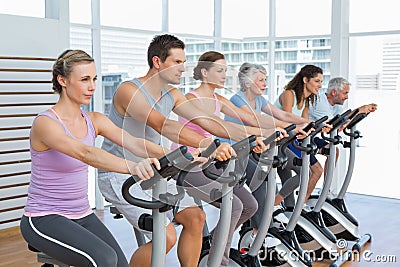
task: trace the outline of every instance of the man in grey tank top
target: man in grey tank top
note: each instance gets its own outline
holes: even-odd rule
[[[166,34],[157,36],[151,42],[148,49],[148,60],[149,70],[145,76],[124,82],[119,86],[113,98],[113,104],[109,117],[117,125],[124,129],[133,136],[144,138],[157,144],[161,144],[161,137],[164,136],[173,142],[201,149],[206,148],[214,140],[205,137],[191,130],[178,121],[168,118],[171,111],[197,124],[214,135],[236,140],[240,140],[250,135],[267,136],[275,129],[269,131],[257,128],[228,123],[216,116],[212,117],[189,102],[180,90],[169,85],[172,84],[179,84],[181,76],[185,69],[183,64],[186,60],[183,42],[174,36]],[[187,208],[181,210],[173,217],[172,213],[167,214],[169,220],[167,227],[167,252],[172,248],[176,241],[176,233],[172,221],[183,225],[178,248],[178,257],[182,266],[196,266],[200,255],[202,239],[202,231],[205,220],[204,212],[196,206],[192,206],[188,200]],[[138,229],[138,219],[143,212],[150,212],[128,204],[123,198],[121,192],[122,183],[129,177],[109,172],[99,171],[99,187],[103,195],[125,215],[132,225]],[[131,265],[150,265],[151,255],[151,242],[136,250],[131,259]],[[123,148],[114,144],[109,140],[105,139],[102,148],[116,155],[132,160],[140,159]],[[226,160],[235,154],[229,144],[223,142],[215,154],[218,160]],[[149,200],[149,194],[140,190],[135,191],[139,196]],[[259,152],[263,149],[260,137],[257,141]],[[130,144],[124,144],[127,148]],[[165,153],[169,152],[166,148]]]

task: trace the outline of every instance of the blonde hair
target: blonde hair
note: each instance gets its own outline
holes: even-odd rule
[[[61,95],[62,90],[62,86],[58,82],[57,78],[59,75],[68,78],[73,70],[74,64],[82,62],[94,62],[93,58],[83,50],[74,50],[68,49],[63,52],[57,59],[55,63],[53,64],[52,77],[53,90]]]

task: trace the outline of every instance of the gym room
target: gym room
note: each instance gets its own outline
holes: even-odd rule
[[[400,23],[397,0],[201,0],[151,0],[141,1],[119,0],[0,0],[0,114],[0,267],[100,266],[93,255],[87,263],[82,259],[88,252],[77,253],[73,245],[61,244],[64,250],[70,250],[72,256],[50,246],[61,246],[49,230],[48,236],[38,231],[31,220],[53,215],[75,222],[91,213],[109,233],[122,253],[118,258],[118,266],[340,266],[348,267],[399,266],[400,258],[400,216],[396,215],[400,208],[400,196],[394,172],[400,158],[400,125],[395,108],[400,102]],[[117,90],[137,78],[143,82],[151,74],[157,73],[167,86],[174,86],[174,96],[186,96],[212,83],[208,65],[201,65],[202,79],[197,79],[194,74],[204,53],[215,50],[223,56],[222,65],[210,60],[212,68],[222,66],[223,77],[217,86],[212,86],[216,108],[220,104],[221,112],[209,121],[225,122],[228,115],[239,114],[244,110],[263,124],[267,120],[277,123],[269,127],[268,135],[275,133],[274,127],[296,124],[296,129],[279,133],[281,141],[271,139],[262,152],[255,152],[254,141],[244,148],[249,150],[244,160],[233,143],[228,152],[220,147],[202,146],[212,148],[208,164],[217,164],[219,152],[230,153],[233,160],[224,160],[223,169],[243,167],[238,178],[236,171],[224,172],[238,179],[229,183],[217,180],[218,198],[214,201],[200,200],[207,228],[211,232],[209,240],[203,235],[200,253],[193,253],[195,264],[186,264],[182,235],[184,227],[176,221],[165,227],[166,223],[183,210],[181,200],[155,207],[149,230],[141,231],[146,223],[131,223],[121,206],[103,193],[99,185],[100,168],[140,177],[150,165],[145,159],[138,168],[130,168],[130,151],[104,157],[108,160],[120,155],[121,164],[102,161],[104,136],[122,143],[130,138],[106,131],[104,121],[129,132],[128,125],[112,121],[112,114],[119,111],[116,105]],[[48,205],[63,200],[67,202],[70,192],[47,198],[46,191],[54,182],[45,181],[40,170],[40,152],[51,150],[86,165],[83,194],[87,209],[78,216]],[[264,187],[265,195],[259,228],[252,226],[252,217],[228,233],[236,197],[234,188],[245,187],[253,199],[254,192],[247,179],[247,166],[237,163],[256,158],[255,153],[258,157],[257,173],[265,173]],[[287,221],[275,220],[276,212],[274,198],[284,184],[280,178],[280,170],[288,168],[288,156],[280,152],[284,142],[291,139],[307,149],[298,148],[301,158],[289,174],[300,179],[291,196],[294,202],[292,207],[283,201],[281,214]],[[86,153],[70,152],[63,140],[76,144],[83,139],[75,138],[78,126],[71,130],[62,115],[65,103],[74,104],[83,113],[78,119],[85,124],[93,120],[93,128],[99,135],[92,143],[94,162],[85,158]],[[173,36],[185,46],[176,62],[181,68],[176,83],[158,71],[158,65],[167,69],[165,57],[156,55],[149,58],[149,46],[161,35]],[[183,173],[179,160],[168,157],[172,143],[180,141],[189,149],[195,140],[172,134],[170,128],[151,129],[160,138],[156,146],[165,148],[163,156],[142,156],[165,160],[158,177],[171,178]],[[81,51],[87,59],[77,65],[90,66],[90,96],[78,101],[67,89],[71,88],[74,70],[66,68],[69,57],[67,50]],[[243,99],[243,106],[234,106],[233,97],[247,93],[241,80],[244,62],[258,68],[263,88],[257,93],[266,107],[259,111],[250,109],[252,102]],[[323,96],[327,99],[327,108],[332,112],[318,125],[310,115]],[[184,110],[174,107],[169,114],[161,116],[167,128],[169,122],[184,127],[180,120]],[[282,114],[292,113],[296,99],[298,109],[304,104],[299,120],[277,115],[270,107],[280,103]],[[256,132],[261,128],[243,121],[227,128],[228,139],[239,141],[239,125],[246,124]],[[305,196],[315,173],[311,163],[312,156],[320,164],[321,176],[311,190],[311,196]],[[310,77],[301,75],[303,68],[310,64],[323,71]],[[114,184],[126,205],[139,209],[125,198],[135,196]],[[300,76],[302,94],[288,87]],[[41,249],[27,242],[29,238],[46,240]],[[32,231],[28,236],[20,231],[24,218]],[[61,167],[65,179],[72,172],[55,163],[47,163],[52,168]],[[36,118],[48,120],[35,135],[33,124],[41,125]],[[176,244],[164,246],[172,228]],[[290,92],[291,106],[283,104],[280,97]],[[312,141],[314,137],[325,139],[326,147],[320,147]],[[158,179],[153,182],[153,195],[159,183],[165,187],[166,179]],[[141,265],[137,260],[140,251],[149,263]],[[225,138],[208,129],[209,139]],[[304,127],[310,122],[311,130],[301,138]],[[56,73],[55,68],[59,62],[66,72]],[[221,226],[216,237],[212,238],[212,229]],[[152,141],[146,128],[141,137]],[[54,231],[64,232],[63,226],[53,225]],[[51,132],[60,128],[64,139]],[[137,109],[127,107],[122,117]],[[242,244],[245,237],[253,238],[250,244]],[[341,76],[343,84],[330,82]],[[258,83],[254,78],[249,88],[255,88]],[[149,231],[153,231],[154,242],[150,242]],[[200,140],[197,133],[192,133],[192,139]],[[192,160],[185,150],[184,160]],[[310,85],[312,81],[318,83],[315,90]],[[45,111],[54,115],[37,116]],[[175,184],[175,179],[168,179],[168,185]],[[144,247],[148,250],[146,255],[139,249]],[[66,182],[59,187],[68,190]],[[36,136],[39,145],[33,147]],[[155,127],[151,122],[144,127]],[[182,194],[189,195],[185,187]],[[42,204],[49,207],[39,210]]]

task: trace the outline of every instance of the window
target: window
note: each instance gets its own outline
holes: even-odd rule
[[[354,82],[359,81],[361,85],[356,87],[365,90],[392,91],[396,91],[400,92],[400,85],[399,81],[400,73],[400,35],[396,35],[384,36],[369,36],[365,37],[351,38],[351,48],[350,53],[354,55],[355,61],[352,62],[353,78]],[[375,51],[372,54],[371,51]]]
[[[169,6],[169,31],[175,33],[192,33],[194,32],[199,35],[205,35],[212,36],[214,29],[214,5],[213,0],[203,0],[200,2],[195,1],[179,0],[168,0]],[[158,4],[158,6],[161,6],[161,1],[156,1]],[[140,5],[142,5],[143,1],[139,1]]]
[[[257,42],[257,49],[259,50],[263,50],[268,49],[268,42]]]
[[[300,50],[298,53],[297,57],[298,59],[299,60],[303,62],[307,61],[311,61],[312,59],[312,51],[310,50]]]
[[[288,40],[276,41],[276,47],[280,47],[275,50],[275,70],[285,71],[285,78],[284,85],[300,70],[300,68],[307,64],[312,64],[321,67],[324,72],[324,82],[329,80],[330,76],[330,63],[331,59],[330,54],[330,46],[323,47],[323,44],[330,44],[330,39],[297,39],[293,40]],[[318,50],[313,46],[317,44]]]
[[[297,71],[297,64],[287,64],[282,66],[284,67],[279,69],[281,69],[286,70],[284,71],[288,74],[292,74],[292,76],[289,76],[290,78],[291,79]],[[288,79],[287,79],[288,81],[287,82],[290,80]]]
[[[253,62],[254,62],[255,58],[255,54],[253,53],[244,53],[243,56],[244,61]]]
[[[297,51],[288,51],[283,53],[284,56],[282,60],[287,61],[292,61],[297,59]]]
[[[161,31],[162,8],[161,1],[157,0],[136,1],[126,0],[120,0],[116,1],[112,0],[100,0],[100,19],[101,25],[111,26],[135,29]]]
[[[222,36],[225,37],[238,38],[268,36],[269,32],[268,24],[269,22],[269,1],[263,0],[249,0],[245,1],[239,0],[231,0],[227,1],[222,1]]]
[[[330,46],[330,39],[315,39],[313,40],[312,41],[312,46],[315,47],[323,47]]]
[[[188,63],[192,62],[197,62],[197,61],[201,54],[205,52],[210,50],[214,50],[214,40],[204,39],[185,38],[181,38],[182,41],[184,41],[187,61]]]
[[[222,45],[222,50],[225,51],[237,51],[242,49],[242,47],[243,43],[238,43],[234,42],[236,43],[230,42],[223,42]]]
[[[256,56],[257,62],[267,62],[268,60],[268,54],[266,53],[256,53]]]
[[[358,124],[357,128],[363,137],[359,139],[359,145],[357,149],[356,166],[357,174],[351,182],[349,188],[351,192],[389,197],[400,198],[400,194],[397,188],[393,185],[394,174],[400,157],[400,125],[393,116],[398,113],[398,106],[400,102],[400,34],[396,35],[387,35],[356,37],[350,38],[350,47],[349,56],[351,60],[349,67],[349,80],[352,84],[348,101],[348,107],[353,108],[373,102],[378,104],[378,110],[370,115],[363,121]],[[390,129],[383,134],[382,129]],[[368,164],[372,167],[364,168]]]
[[[254,44],[254,42],[250,43],[244,43],[244,50],[254,50],[255,49]]]
[[[352,95],[348,102],[353,107],[365,101],[377,101],[380,108],[378,113],[371,115],[370,123],[379,123],[397,112],[394,108],[399,102],[400,80],[399,57],[400,21],[396,12],[397,0],[383,0],[379,2],[360,0],[344,1],[350,4],[350,74],[348,78],[352,84]],[[331,61],[340,60],[344,62],[349,59],[331,54],[331,0],[276,0],[276,33],[279,40],[275,41],[275,67],[275,84],[277,92],[306,64],[313,64],[321,67],[324,72],[323,87],[327,84],[331,76]],[[106,27],[101,28],[102,74],[125,73],[130,77],[144,75],[148,69],[146,56],[147,46],[152,37],[162,29],[162,6],[160,0],[151,0],[143,2],[119,0],[117,5],[112,0],[101,0],[101,24],[107,26],[122,27],[113,29]],[[220,50],[224,53],[230,68],[237,69],[245,61],[267,65],[269,53],[269,0],[250,0],[246,1],[234,0],[222,1],[222,12],[221,23],[222,37]],[[212,36],[214,32],[214,0],[206,0],[199,2],[183,0],[169,0],[169,31],[178,35],[186,43],[187,69],[182,78],[183,92],[193,89],[198,85],[198,81],[193,81],[191,69],[203,52],[215,49],[215,39],[203,36]],[[71,46],[91,51],[91,25],[73,25],[71,29]],[[87,14],[90,8],[90,0],[70,0],[71,10],[71,22],[86,24],[90,23],[90,14],[77,17],[72,7],[75,6]],[[399,193],[384,188],[376,193],[366,190],[356,181],[352,181],[349,191],[379,195],[400,197]],[[390,134],[391,144],[390,148],[395,158],[399,158],[400,143],[399,139],[400,131],[396,126]],[[371,143],[376,147],[380,138],[376,132],[372,132],[368,129],[360,143],[364,148]],[[237,87],[236,76],[229,74],[226,84],[229,90],[222,90],[224,94]],[[356,159],[364,166],[368,160],[367,155],[377,155],[376,151],[365,150],[365,156]],[[365,36],[375,32],[379,35],[381,30],[390,31],[391,35]],[[112,93],[111,87],[104,90],[104,98],[110,97]],[[38,1],[22,1],[39,3],[44,17],[44,0]],[[95,99],[104,102],[106,113],[110,106],[109,101]],[[4,2],[17,2],[0,0],[0,13]],[[379,167],[388,163],[378,162]],[[385,178],[393,174],[386,173]],[[361,169],[356,166],[355,172]],[[361,177],[368,175],[356,174]],[[383,127],[369,127],[379,129]]]
[[[290,41],[285,41],[281,42],[280,48],[297,48],[298,42],[299,41],[293,40],[288,40]]]
[[[70,16],[70,22],[72,23],[91,24],[92,22],[91,1],[89,0],[69,0],[70,10],[69,14]]]
[[[366,1],[366,0],[349,0],[350,8],[350,20],[349,22],[350,32],[369,32],[387,30],[399,30],[400,28],[399,9],[397,8],[398,4],[397,0]]]
[[[276,32],[277,36],[292,36],[307,35],[330,34],[331,30],[331,0],[304,0],[300,1],[296,0],[280,0],[276,2]]]
[[[315,60],[328,60],[330,57],[330,50],[314,50],[313,52],[312,59]]]
[[[147,47],[153,35],[121,30],[102,30],[101,37],[101,46],[102,52],[101,56],[102,60],[102,72],[114,73],[117,72],[127,72],[129,77],[140,75],[144,75],[148,68],[147,61]]]
[[[92,51],[92,34],[90,29],[88,28],[70,26],[70,45],[71,49],[79,49],[83,50],[93,56]]]

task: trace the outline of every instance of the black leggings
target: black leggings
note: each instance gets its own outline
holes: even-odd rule
[[[71,266],[112,267],[116,266],[121,267],[128,267],[129,265],[125,257],[123,252],[111,233],[95,214],[91,214],[80,219],[76,219],[72,220],[60,215],[53,214],[49,215],[36,217],[22,217],[20,225],[21,232],[24,238],[31,246],[64,263]]]
[[[253,195],[257,201],[258,205],[258,208],[255,214],[251,217],[250,222],[251,226],[258,229],[260,225],[264,209],[266,198],[267,190],[266,183],[268,172],[261,171],[259,166],[257,162],[256,162],[250,158],[247,165],[246,170],[246,182],[249,186],[252,191]]]
[[[265,204],[267,191],[267,184],[266,186],[267,176],[269,171],[265,172],[260,170],[260,167],[257,162],[256,162],[250,158],[246,170],[246,182],[251,189],[253,195],[257,201],[258,205],[258,210],[250,220],[251,226],[255,228],[259,228],[261,221]],[[294,166],[293,161],[296,156],[290,149],[286,149],[286,153],[288,157],[288,162],[286,168],[283,169],[279,167],[277,171],[282,183],[282,186],[278,193],[284,197],[284,201],[285,205],[290,207],[294,207],[295,203],[294,190],[299,186],[300,180],[300,173],[301,167],[297,166]],[[268,158],[272,158],[271,150]],[[292,175],[292,170],[295,171],[296,175]]]
[[[282,188],[278,193],[284,197],[284,204],[288,207],[295,207],[295,199],[294,192],[300,184],[301,166],[294,165],[294,159],[297,155],[290,150],[291,149],[286,149],[286,154],[288,157],[287,166],[286,164],[285,168],[278,167],[277,172],[280,178],[282,184]],[[293,175],[292,170],[296,173]]]
[[[257,209],[257,203],[249,190],[242,186],[235,185],[233,189],[232,210],[231,222],[229,228],[229,235],[223,258],[220,266],[228,266],[229,262],[229,255],[233,236],[236,229],[242,224],[253,216]],[[219,203],[210,199],[210,192],[214,189],[221,188],[221,184],[206,177],[201,171],[189,173],[185,180],[185,184],[190,187],[187,190],[190,196],[198,198],[219,208]],[[215,250],[215,243],[219,241],[213,238],[211,248],[209,254],[209,258],[213,257]],[[217,236],[221,226],[219,222],[218,222],[211,235]],[[217,170],[213,164],[209,168],[214,174],[221,174],[222,170]]]

